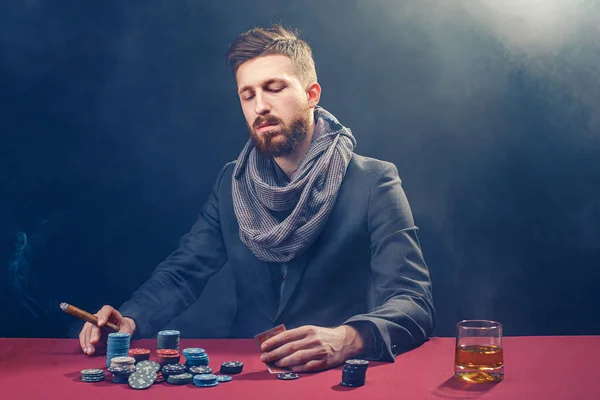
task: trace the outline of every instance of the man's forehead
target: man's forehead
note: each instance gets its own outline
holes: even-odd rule
[[[259,86],[266,82],[274,80],[289,80],[297,78],[291,59],[283,55],[269,55],[255,58],[247,61],[238,68],[236,75],[237,85],[239,89],[245,87]]]

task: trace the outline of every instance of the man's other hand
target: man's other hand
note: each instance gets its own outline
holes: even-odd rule
[[[288,367],[295,372],[312,372],[327,369],[340,365],[349,359],[361,353],[364,349],[364,339],[354,327],[345,325],[335,328],[328,328],[313,326],[304,326],[282,332],[264,342],[261,347],[261,361],[266,363],[273,362],[279,367]]]
[[[120,327],[119,332],[125,332],[133,335],[136,327],[133,319],[124,317],[115,309],[109,305],[105,305],[95,314],[98,318],[98,327],[88,322],[85,323],[79,335],[80,345],[84,353],[90,355],[97,354],[102,354],[106,349],[106,345],[107,337],[109,332],[101,328],[109,321]]]

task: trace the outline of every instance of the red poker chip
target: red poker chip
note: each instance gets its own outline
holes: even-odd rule
[[[179,351],[175,349],[160,349],[156,351],[157,355],[162,356],[177,356],[179,355]]]
[[[148,356],[151,352],[151,350],[150,349],[142,348],[134,348],[129,350],[129,354],[130,356],[137,355],[144,355],[148,354]]]

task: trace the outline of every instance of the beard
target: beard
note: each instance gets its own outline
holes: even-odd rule
[[[260,116],[254,121],[252,128],[247,124],[253,144],[258,151],[264,155],[270,157],[282,157],[290,154],[306,138],[309,122],[308,113],[299,112],[292,120],[289,125],[285,124],[281,119],[273,116]],[[261,124],[266,122],[272,124],[279,124],[277,128],[260,133],[257,132],[257,127]],[[272,140],[278,137],[280,139]]]

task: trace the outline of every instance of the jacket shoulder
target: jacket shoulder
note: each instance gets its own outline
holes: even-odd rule
[[[397,169],[394,163],[360,155],[354,153],[348,167],[347,174],[362,176],[368,179],[373,179],[385,170],[397,175]]]

